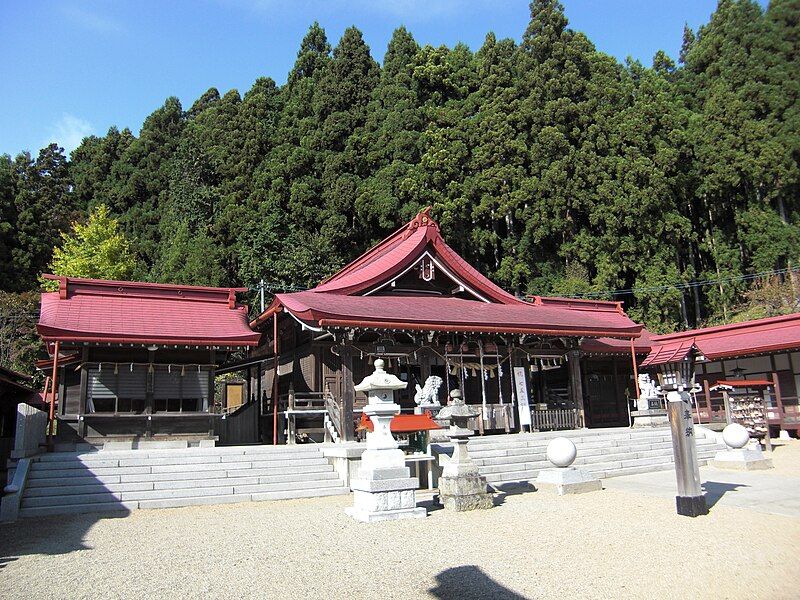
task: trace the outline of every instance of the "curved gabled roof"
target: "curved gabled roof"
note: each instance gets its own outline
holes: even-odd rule
[[[504,291],[470,265],[443,240],[438,224],[430,217],[430,209],[426,208],[407,224],[311,290],[277,295],[268,309],[250,324],[256,327],[283,309],[308,327],[362,327],[433,331],[457,331],[601,337],[637,338],[643,326],[635,323],[623,313],[620,303],[537,297],[534,302],[528,302]],[[426,257],[434,261],[438,270],[444,270],[449,278],[456,280],[472,298],[422,295],[415,293],[371,295],[380,288],[392,282]]]
[[[536,305],[525,302],[510,304],[491,303],[452,297],[378,296],[345,296],[312,290],[303,292],[276,295],[273,307],[281,306],[302,322],[313,327],[360,327],[391,328],[424,331],[457,331],[511,333],[540,335],[607,336],[637,337],[642,327],[617,310],[577,311],[556,306]]]
[[[312,291],[345,295],[361,295],[394,278],[421,259],[426,251],[446,269],[480,296],[492,302],[504,304],[518,304],[524,302],[500,288],[466,262],[441,237],[439,225],[430,217],[430,206],[419,213],[414,219],[339,271],[316,286]]]

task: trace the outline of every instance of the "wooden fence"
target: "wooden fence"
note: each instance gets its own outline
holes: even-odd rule
[[[545,410],[531,410],[532,430],[537,431],[560,430],[570,430],[582,427],[580,420],[580,412],[576,409],[549,409]]]

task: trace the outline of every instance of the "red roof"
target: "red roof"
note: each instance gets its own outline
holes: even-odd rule
[[[586,354],[597,355],[615,355],[624,354],[629,356],[631,353],[631,342],[627,339],[620,339],[604,337],[602,338],[588,338],[581,340],[580,345],[581,351]],[[648,330],[642,329],[640,337],[634,340],[634,350],[635,354],[649,354],[652,344],[652,335]]]
[[[368,251],[314,288],[314,292],[327,292],[344,295],[350,295],[366,293],[395,277],[416,263],[426,250],[445,269],[463,281],[474,294],[494,302],[509,304],[519,304],[523,301],[504,291],[462,259],[442,238],[438,225],[429,215],[430,208],[426,208],[408,223]]]
[[[659,359],[656,363],[656,356],[665,356],[669,349],[678,346],[686,349],[684,355],[694,346],[706,359],[713,360],[748,356],[800,349],[800,313],[793,314],[712,327],[653,337],[653,349],[641,366],[656,364],[668,361]]]
[[[514,305],[486,303],[481,301],[447,297],[381,296],[343,296],[312,291],[278,295],[275,300],[298,319],[314,327],[366,327],[437,331],[444,330],[455,331],[520,333],[554,335],[569,333],[575,335],[619,335],[636,336],[642,328],[617,310],[581,311],[523,302]]]
[[[278,294],[269,309],[250,324],[256,327],[277,312],[285,309],[300,321],[312,327],[360,327],[436,331],[458,331],[583,336],[638,337],[642,328],[625,315],[619,303],[536,297],[534,302],[527,302],[503,290],[477,271],[446,244],[436,223],[426,208],[411,221],[312,290],[288,294]],[[401,295],[370,295],[420,263],[427,256],[442,271],[459,284],[470,298],[405,293]]]
[[[408,433],[441,429],[441,426],[436,423],[433,419],[430,412],[427,411],[423,414],[416,414],[398,415],[392,418],[390,422],[390,431],[394,433]],[[366,414],[362,414],[359,427],[370,431],[374,431],[374,425]]]
[[[41,311],[37,329],[45,341],[130,343],[139,344],[156,343],[182,345],[225,346],[229,347],[257,345],[260,335],[249,328],[247,320],[247,307],[236,302],[234,294],[246,290],[233,288],[218,288],[71,278],[48,276],[59,281],[59,292],[46,292],[41,295]]]
[[[656,344],[646,358],[641,364],[642,367],[657,365],[684,360],[691,351],[695,344],[691,338],[686,340],[679,340],[662,344]]]

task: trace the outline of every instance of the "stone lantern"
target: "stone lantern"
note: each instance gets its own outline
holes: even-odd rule
[[[354,494],[354,505],[346,510],[347,514],[358,520],[368,522],[406,518],[424,517],[427,513],[424,507],[417,507],[415,493],[418,484],[417,479],[410,476],[410,470],[405,464],[405,455],[390,432],[390,422],[400,411],[400,406],[394,402],[394,391],[407,387],[407,383],[384,370],[384,361],[378,358],[374,363],[375,371],[356,386],[354,390],[368,393],[368,403],[363,410],[373,423],[373,430],[366,435],[366,449],[362,455],[357,477],[350,483]]]
[[[444,432],[454,445],[452,458],[443,463],[442,474],[438,482],[440,501],[447,509],[462,511],[491,508],[493,504],[492,494],[488,492],[486,479],[479,474],[477,467],[469,456],[467,449],[468,440],[475,433],[466,426],[469,420],[479,415],[479,411],[466,405],[459,389],[451,391],[451,401],[439,412],[438,419],[450,419],[450,428]]]

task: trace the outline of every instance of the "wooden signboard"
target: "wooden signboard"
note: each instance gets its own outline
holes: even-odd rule
[[[513,367],[514,375],[514,381],[516,394],[518,405],[519,418],[520,426],[531,426],[531,417],[526,377],[526,368],[522,366]]]

